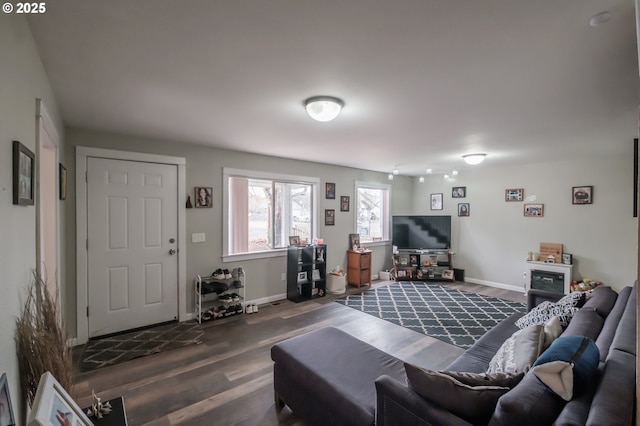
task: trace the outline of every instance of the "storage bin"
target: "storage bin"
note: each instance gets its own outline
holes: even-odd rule
[[[331,294],[341,294],[345,293],[346,289],[346,276],[342,276],[331,274],[327,274],[327,292]]]

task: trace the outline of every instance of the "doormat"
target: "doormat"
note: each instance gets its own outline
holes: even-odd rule
[[[349,307],[462,348],[468,349],[484,334],[500,322],[514,313],[523,313],[527,310],[524,304],[444,287],[440,285],[430,285],[420,282],[399,282],[383,286],[355,295],[346,296],[335,301]]]
[[[116,364],[136,358],[158,353],[173,349],[203,342],[204,332],[197,322],[176,322],[107,337],[90,340],[85,345],[80,366],[81,371],[85,372]]]

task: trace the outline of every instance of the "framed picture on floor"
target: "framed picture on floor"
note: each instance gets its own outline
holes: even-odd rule
[[[454,277],[454,271],[452,270],[444,270],[442,273],[442,278],[452,280]]]
[[[0,379],[0,426],[13,426],[16,424],[8,386],[6,373],[3,373]]]
[[[27,422],[27,426],[58,426],[62,425],[83,426],[94,426],[90,420],[50,372],[46,372],[41,376],[31,412]]]

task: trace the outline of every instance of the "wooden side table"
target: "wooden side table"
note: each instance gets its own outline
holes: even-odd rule
[[[358,251],[348,250],[348,267],[347,276],[348,284],[355,285],[359,288],[362,285],[366,284],[370,286],[371,284],[371,250],[366,250]]]

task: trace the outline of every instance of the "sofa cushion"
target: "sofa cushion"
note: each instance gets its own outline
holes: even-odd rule
[[[632,289],[630,286],[627,286],[619,292],[619,293],[613,308],[607,317],[603,327],[596,341],[596,344],[600,350],[601,361],[605,361],[621,317],[626,307],[626,305]]]
[[[543,350],[548,348],[553,342],[556,339],[561,335],[563,330],[559,317],[554,317],[544,323],[544,336],[545,334],[544,341]]]
[[[635,389],[636,359],[634,355],[614,349],[610,351],[601,376],[601,380],[592,401],[586,425],[597,425],[618,426],[634,424]]]
[[[482,385],[478,386],[465,384],[445,372],[438,372],[418,367],[405,362],[405,369],[409,387],[425,399],[474,424],[486,424],[494,411],[497,400],[504,394],[509,391],[511,387],[492,385]],[[497,380],[502,383],[518,382],[513,380],[505,381],[505,375]]]
[[[490,426],[528,426],[551,425],[567,402],[554,393],[533,374],[526,374],[521,382],[514,388],[499,399],[495,410],[489,423]]]
[[[620,321],[611,344],[610,350],[617,349],[631,354],[635,356],[636,354],[636,323],[637,301],[637,285],[634,286],[631,292],[624,311],[621,316]]]
[[[590,296],[584,305],[585,308],[595,309],[603,318],[606,318],[614,307],[618,294],[608,286],[599,286],[591,290]]]
[[[573,317],[571,321],[562,335],[563,336],[586,336],[593,340],[597,339],[604,324],[604,320],[600,314],[591,308],[583,307]]]
[[[583,336],[562,336],[554,341],[550,347],[535,361],[533,368],[533,373],[552,390],[567,401],[571,400],[575,394],[579,394],[596,373],[600,358],[598,349],[593,340]]]
[[[524,329],[514,332],[510,338],[505,341],[495,354],[490,363],[487,373],[518,373],[528,371],[543,350],[545,337],[544,326],[539,324],[530,326]]]

